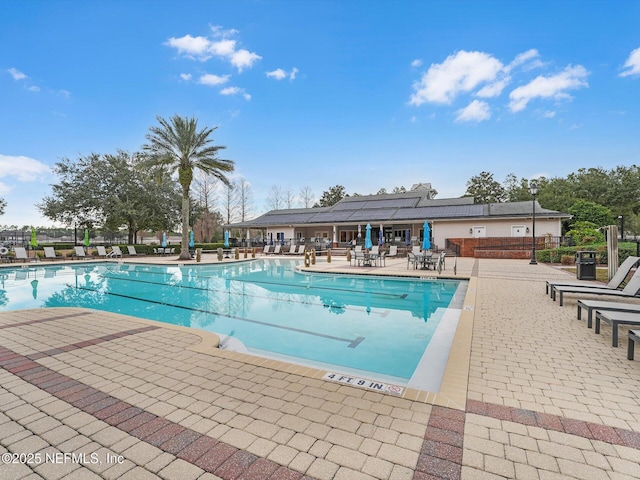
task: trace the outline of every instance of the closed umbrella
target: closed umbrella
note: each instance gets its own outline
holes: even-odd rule
[[[411,233],[409,229],[407,229],[406,231],[405,240],[407,248],[411,243]]]
[[[423,224],[424,234],[422,246],[422,250],[427,250],[431,249],[430,234],[430,228],[428,222],[429,221],[425,221],[424,226]]]
[[[379,246],[382,246],[383,244],[383,227],[384,226],[380,225],[379,234],[379,243],[378,241]]]
[[[167,245],[167,241],[166,232],[163,232],[161,244],[161,245],[164,249]]]
[[[32,228],[31,233],[30,246],[34,248],[38,246],[36,232],[35,228]]]
[[[90,245],[89,235],[89,231],[86,227],[84,231],[84,236],[83,245],[87,247]]]
[[[194,235],[194,233],[192,229],[189,233],[189,247],[192,248],[195,246]]]
[[[227,248],[229,247],[229,232],[230,231],[226,230],[224,232],[224,247]]]
[[[365,249],[369,250],[372,248],[371,231],[371,225],[367,223],[366,227],[365,244]]]

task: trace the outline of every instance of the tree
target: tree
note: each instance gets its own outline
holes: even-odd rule
[[[484,171],[478,175],[471,178],[466,184],[467,188],[464,196],[471,196],[474,198],[474,202],[482,204],[503,202],[506,194],[503,186],[495,180],[492,173]]]
[[[397,186],[393,188],[392,193],[395,194],[402,193],[406,193],[406,188],[403,186],[397,187]]]
[[[120,151],[115,155],[92,154],[80,157],[75,161],[66,158],[57,163],[53,170],[59,179],[59,183],[52,185],[52,195],[46,197],[36,206],[46,217],[69,226],[74,225],[89,228],[100,225],[109,230],[117,230],[126,225],[129,243],[136,243],[136,232],[142,229],[167,229],[174,226],[179,217],[177,213],[177,191],[167,172],[158,167],[150,167],[145,165],[140,155]]]
[[[337,203],[342,199],[349,196],[346,192],[345,187],[341,185],[335,185],[328,190],[323,192],[322,196],[318,202],[313,207],[326,207],[331,206]]]
[[[7,203],[5,199],[0,198],[0,215],[3,215],[5,212],[5,208],[6,210]]]
[[[234,168],[234,161],[218,158],[219,151],[227,147],[212,144],[214,140],[209,137],[218,127],[198,129],[197,119],[175,115],[168,121],[158,115],[157,119],[160,126],[152,127],[146,137],[149,142],[143,146],[144,151],[150,155],[152,164],[167,168],[172,172],[177,172],[182,195],[182,234],[180,259],[187,260],[191,257],[188,250],[188,242],[190,195],[190,188],[195,170],[200,170],[213,176],[227,185],[231,184],[225,174],[233,172]]]
[[[294,208],[293,207],[293,205],[295,201],[295,196],[292,191],[291,186],[288,186],[286,190],[283,193],[283,197],[284,203],[288,209]]]
[[[584,200],[578,200],[568,209],[568,213],[573,214],[573,218],[570,223],[574,225],[579,222],[591,222],[597,227],[615,224],[615,221],[610,209],[596,203]]]
[[[232,182],[224,187],[222,202],[222,211],[224,220],[226,224],[230,224],[236,220],[237,216],[238,205],[237,196],[237,186],[236,182]]]
[[[308,208],[312,207],[314,200],[314,194],[309,186],[305,186],[300,190],[299,197],[299,202],[303,208]]]
[[[282,190],[278,185],[272,185],[271,189],[267,198],[267,205],[270,210],[278,210],[283,208],[284,202],[284,198]]]
[[[251,189],[251,186],[248,181],[242,177],[236,184],[237,194],[237,198],[239,214],[241,222],[245,222],[251,215],[253,206],[253,193]]]

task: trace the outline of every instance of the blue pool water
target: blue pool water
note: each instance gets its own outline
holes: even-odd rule
[[[460,282],[451,280],[419,280],[341,275],[305,274],[295,271],[296,260],[265,259],[224,265],[159,266],[135,264],[100,263],[0,269],[0,310],[68,306],[92,308],[201,329],[225,335],[242,344],[251,352],[270,353],[341,368],[371,372],[395,378],[409,380],[420,363],[431,339],[453,298],[460,302]]]

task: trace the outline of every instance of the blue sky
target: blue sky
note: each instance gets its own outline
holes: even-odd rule
[[[302,187],[311,187],[317,200],[331,185],[342,184],[349,193],[365,194],[430,181],[442,198],[462,196],[469,178],[487,169],[501,182],[511,172],[519,177],[564,176],[580,168],[638,164],[640,156],[640,2],[634,1],[302,1],[32,1],[0,2],[0,195],[9,203],[0,225],[49,225],[35,207],[55,181],[50,168],[62,157],[139,150],[157,116],[196,116],[202,126],[218,126],[213,138],[226,148],[223,157],[236,162],[236,178],[244,178],[252,186],[254,215],[264,213],[272,186],[298,194]]]

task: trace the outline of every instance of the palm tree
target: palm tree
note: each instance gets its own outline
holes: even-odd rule
[[[149,143],[143,146],[143,150],[150,155],[150,162],[178,173],[178,180],[182,189],[182,234],[180,259],[189,259],[188,242],[189,218],[189,210],[190,202],[189,191],[195,169],[200,169],[205,173],[213,176],[229,186],[230,182],[225,173],[233,172],[235,162],[218,158],[218,152],[226,147],[212,144],[213,140],[210,135],[217,127],[210,128],[206,127],[198,131],[196,118],[185,118],[176,114],[168,121],[161,117],[157,117],[160,126],[151,127],[146,137]]]

